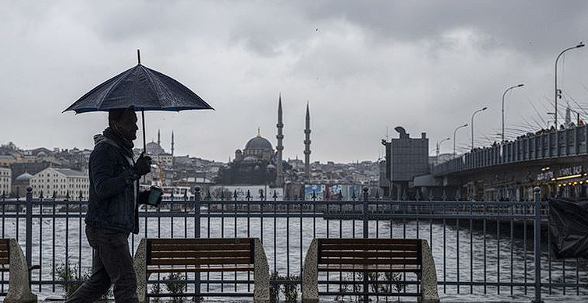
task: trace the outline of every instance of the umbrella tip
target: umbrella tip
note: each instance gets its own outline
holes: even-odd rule
[[[137,53],[138,65],[142,65],[141,64],[140,49],[137,49]]]

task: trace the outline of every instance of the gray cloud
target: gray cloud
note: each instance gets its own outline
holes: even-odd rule
[[[162,130],[164,147],[168,148],[170,132],[175,131],[177,153],[225,161],[261,128],[262,135],[274,142],[278,93],[283,93],[286,157],[303,157],[304,106],[311,103],[313,158],[319,160],[351,161],[377,158],[382,152],[379,142],[395,125],[403,125],[415,137],[427,131],[433,148],[435,142],[452,134],[456,126],[468,122],[473,111],[486,105],[490,109],[476,117],[475,135],[478,144],[487,144],[496,139],[500,128],[500,97],[507,86],[523,82],[525,87],[508,93],[506,105],[507,128],[512,137],[524,129],[539,128],[553,107],[553,65],[556,55],[565,48],[585,39],[588,17],[586,6],[580,1],[317,1],[307,2],[241,1],[99,1],[4,2],[0,14],[0,34],[5,42],[1,48],[0,67],[5,76],[0,84],[0,142],[13,141],[24,147],[91,147],[91,137],[105,126],[105,114],[61,114],[62,110],[99,83],[136,64],[136,49],[141,47],[143,63],[184,83],[216,108],[215,112],[147,113],[147,140],[156,139],[157,128]],[[583,49],[570,52],[560,61],[559,80],[572,107],[577,107],[572,99],[588,107],[588,53]],[[458,147],[469,147],[469,128],[458,132]],[[445,143],[441,151],[449,152],[452,145]],[[530,103],[541,113],[536,114]]]

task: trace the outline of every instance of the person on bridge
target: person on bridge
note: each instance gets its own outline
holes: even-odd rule
[[[149,173],[151,169],[151,158],[143,154],[134,162],[133,142],[136,138],[137,124],[137,117],[133,108],[110,110],[108,118],[109,126],[100,134],[94,136],[95,147],[90,156],[89,163],[89,205],[85,220],[86,224],[86,235],[89,243],[94,250],[93,269],[92,275],[78,288],[66,302],[70,303],[85,302],[93,302],[106,293],[113,283],[115,302],[138,302],[136,291],[137,285],[133,262],[129,249],[128,238],[131,232],[137,234],[139,230],[138,213],[138,206],[148,199],[149,191],[139,192],[139,182],[140,177]]]

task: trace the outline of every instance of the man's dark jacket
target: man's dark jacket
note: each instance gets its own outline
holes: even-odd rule
[[[131,232],[137,234],[139,230],[138,215],[139,200],[143,200],[143,194],[139,195],[136,171],[133,167],[132,149],[126,148],[118,141],[119,137],[98,135],[94,137],[96,145],[90,156],[89,163],[89,178],[90,182],[89,199],[89,206],[85,221],[88,226],[114,230],[122,232]],[[108,135],[106,130],[104,135]]]

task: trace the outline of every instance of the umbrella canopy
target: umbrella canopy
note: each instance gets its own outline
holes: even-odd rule
[[[108,111],[112,109],[124,109],[133,106],[135,111],[142,111],[143,145],[145,151],[145,124],[144,111],[173,111],[207,109],[214,109],[197,95],[185,86],[170,77],[141,65],[139,49],[137,50],[138,60],[138,65],[125,71],[101,84],[84,95],[64,111],[73,111],[80,113],[99,111]]]
[[[149,111],[153,110],[162,111],[174,111],[198,109],[214,109],[192,91],[174,79],[159,72],[138,64],[138,65],[125,71],[101,84],[87,93],[70,106],[65,111],[74,111],[77,113],[82,113],[96,111],[107,111],[111,109],[127,108],[133,105],[137,111]]]

